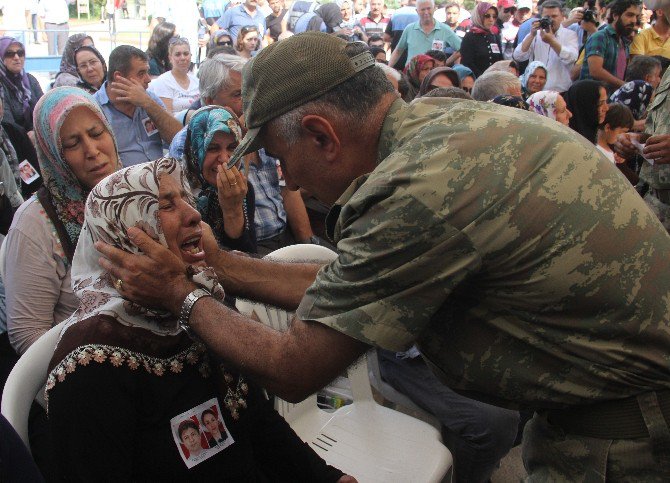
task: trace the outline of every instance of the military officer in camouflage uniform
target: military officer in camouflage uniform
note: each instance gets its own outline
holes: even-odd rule
[[[314,32],[294,36],[265,48],[245,67],[243,86],[248,132],[231,162],[262,145],[280,161],[289,188],[303,187],[332,206],[327,221],[329,234],[337,243],[339,257],[327,266],[272,263],[219,251],[210,234],[202,238],[207,260],[229,292],[298,311],[288,332],[281,334],[230,311],[197,288],[178,259],[135,228],[128,233],[145,255],[132,255],[102,244],[96,246],[107,259],[101,262],[120,283],[122,294],[143,304],[161,306],[178,316],[184,329],[202,339],[210,349],[286,400],[300,400],[326,384],[372,345],[399,352],[417,343],[427,363],[441,380],[462,394],[509,408],[531,408],[537,412],[524,434],[524,459],[531,481],[600,481],[630,478],[670,480],[670,236],[617,169],[584,139],[550,119],[493,104],[435,98],[419,99],[408,106],[398,99],[366,48]]]

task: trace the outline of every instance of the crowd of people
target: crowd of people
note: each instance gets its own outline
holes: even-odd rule
[[[376,347],[383,379],[439,420],[444,441],[454,456],[454,481],[487,481],[513,445],[523,443],[524,465],[530,480],[670,478],[670,365],[669,300],[670,160],[670,1],[588,0],[570,11],[560,0],[477,2],[469,12],[458,0],[436,5],[433,0],[410,0],[391,13],[382,1],[245,0],[241,3],[204,1],[197,44],[179,33],[180,18],[157,18],[146,51],[120,44],[105,58],[85,32],[71,35],[64,44],[60,69],[46,93],[25,66],[26,46],[16,37],[0,36],[0,186],[1,278],[0,385],[20,356],[49,329],[64,322],[45,385],[49,415],[36,403],[31,411],[33,455],[45,479],[85,480],[96,474],[119,480],[214,479],[224,473],[242,481],[357,481],[326,463],[296,436],[263,392],[296,401],[321,388],[370,347]],[[289,332],[281,335],[234,312],[236,295],[297,311]],[[326,267],[261,261],[262,256],[291,244],[318,244],[337,250],[338,259]]]

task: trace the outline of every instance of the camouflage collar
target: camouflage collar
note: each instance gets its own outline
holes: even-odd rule
[[[377,166],[396,149],[397,142],[397,130],[404,120],[408,112],[407,104],[403,100],[397,99],[391,106],[388,111],[382,126],[379,140],[377,160]],[[340,235],[337,223],[342,207],[352,198],[355,193],[365,182],[369,178],[369,173],[355,179],[338,199],[331,208],[326,218],[326,233],[329,239],[333,242],[338,242]]]
[[[391,106],[388,111],[382,126],[379,140],[377,162],[378,165],[393,152],[396,146],[397,140],[396,134],[399,127],[408,113],[408,105],[401,99],[397,99]]]
[[[365,174],[355,179],[338,199],[331,208],[328,213],[325,222],[326,235],[332,243],[338,243],[340,236],[340,227],[337,223],[343,206],[349,201],[360,187],[362,185],[367,181],[369,174]]]

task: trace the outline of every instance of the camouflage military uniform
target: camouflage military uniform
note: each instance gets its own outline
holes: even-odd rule
[[[299,306],[299,318],[317,321],[369,344],[400,352],[418,341],[425,358],[445,383],[467,395],[510,408],[527,407],[542,409],[577,406],[670,388],[670,237],[618,170],[581,137],[547,118],[491,104],[429,98],[405,106],[397,101],[390,110],[382,128],[378,166],[372,173],[356,180],[333,207],[327,222],[340,251],[339,259],[321,270]],[[570,447],[544,458],[570,462]],[[565,475],[569,479],[579,478],[579,473]]]
[[[639,177],[650,186],[650,192],[645,195],[645,200],[651,209],[655,213],[666,229],[670,232],[670,164],[663,164],[653,165],[644,161]],[[645,132],[652,135],[670,134],[670,70],[667,70],[656,91],[654,99],[648,109],[648,115],[646,123]],[[660,190],[661,195],[655,195],[654,190]]]

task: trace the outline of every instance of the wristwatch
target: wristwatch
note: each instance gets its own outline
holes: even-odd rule
[[[192,340],[199,340],[199,339],[190,326],[189,321],[192,310],[196,302],[203,297],[212,297],[211,293],[202,288],[198,288],[189,293],[184,300],[182,304],[178,321],[179,326]]]

